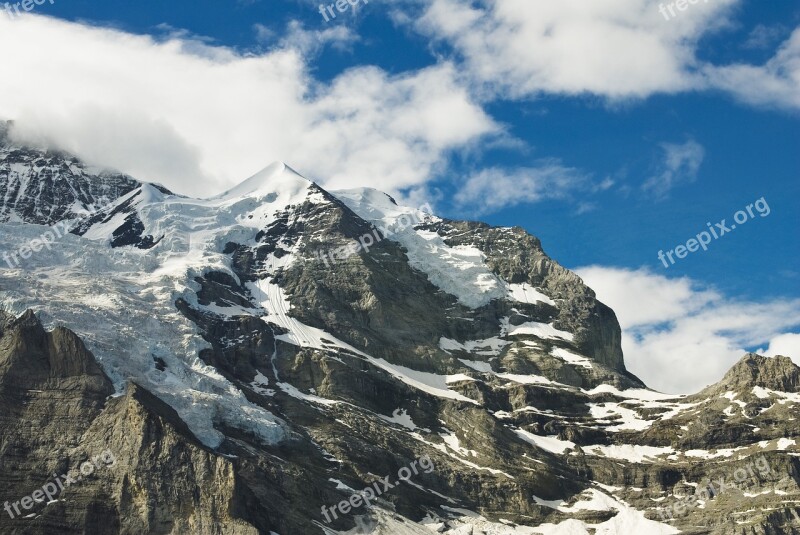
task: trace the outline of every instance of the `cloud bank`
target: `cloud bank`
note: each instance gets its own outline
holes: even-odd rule
[[[643,269],[635,270],[597,266],[590,266],[575,270],[597,294],[598,298],[616,312],[623,331],[622,343],[627,367],[652,388],[669,393],[693,393],[717,381],[750,349],[768,345],[769,349],[758,351],[769,355],[782,354],[791,358],[800,366],[800,334],[792,333],[800,328],[800,300],[769,300],[761,302],[750,302],[728,298],[713,289],[686,278],[672,279]]]
[[[466,77],[487,94],[522,100],[544,94],[600,96],[611,101],[645,98],[655,94],[671,94],[688,91],[721,90],[748,104],[795,109],[800,107],[800,27],[779,47],[773,58],[763,65],[736,64],[714,65],[697,58],[698,45],[703,38],[733,27],[740,0],[718,0],[690,4],[689,9],[666,21],[660,10],[661,0],[481,0],[466,3],[455,0],[406,0],[393,11],[397,24],[407,25],[430,40],[446,45],[464,65]]]
[[[358,67],[342,73],[329,84],[321,84],[310,75],[305,52],[312,47],[314,39],[328,42],[345,38],[337,32],[317,34],[294,27],[283,46],[260,55],[250,55],[195,40],[173,36],[166,41],[42,17],[28,16],[10,22],[0,18],[0,49],[15,51],[0,57],[0,71],[14,75],[0,77],[0,117],[17,119],[16,136],[59,146],[91,162],[120,169],[144,180],[163,183],[179,192],[199,195],[216,193],[248,177],[275,160],[286,161],[311,178],[335,188],[369,185],[391,192],[422,185],[446,162],[449,152],[465,148],[502,130],[456,81],[456,69],[448,62],[394,77],[375,67]]]

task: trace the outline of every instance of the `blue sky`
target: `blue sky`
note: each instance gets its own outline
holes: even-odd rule
[[[620,315],[634,367],[691,346],[691,359],[709,354],[721,363],[708,374],[717,373],[744,349],[800,350],[800,250],[798,205],[800,161],[800,9],[793,1],[715,0],[690,4],[666,21],[655,0],[581,2],[540,0],[404,0],[359,2],[327,23],[318,11],[319,2],[250,0],[185,2],[56,0],[13,20],[0,13],[0,43],[6,51],[0,69],[19,74],[0,82],[0,117],[17,119],[19,137],[57,145],[88,159],[195,196],[213,195],[279,158],[329,188],[373,186],[416,204],[432,199],[440,215],[524,227],[541,239],[548,254],[579,272]],[[685,242],[761,198],[769,205],[769,216],[755,218],[666,269],[657,256]],[[710,318],[730,318],[731,328],[696,326]],[[661,300],[641,301],[630,281],[642,292],[661,295]],[[663,388],[680,388],[680,377]]]

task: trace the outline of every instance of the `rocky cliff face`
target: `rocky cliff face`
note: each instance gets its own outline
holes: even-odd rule
[[[160,187],[139,183],[72,227],[73,232],[50,244],[50,250],[0,272],[0,300],[15,314],[0,317],[0,485],[10,506],[54,478],[107,451],[115,458],[56,497],[0,519],[0,533],[346,533],[794,533],[798,528],[797,444],[798,368],[787,358],[746,357],[719,383],[693,396],[677,397],[652,392],[624,368],[617,318],[578,277],[547,257],[539,240],[520,229],[446,220],[403,206],[374,189],[328,192],[277,163],[221,196],[203,200],[179,197]],[[0,224],[0,242],[15,251],[41,234],[41,226]],[[40,198],[37,211],[50,214],[59,211]]]

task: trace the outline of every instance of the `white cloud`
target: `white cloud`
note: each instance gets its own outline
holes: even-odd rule
[[[734,26],[732,18],[742,0],[717,0],[689,5],[689,9],[668,20],[659,12],[662,0],[478,0],[472,3],[453,0],[406,0],[394,13],[395,23],[411,26],[422,35],[451,46],[457,57],[463,60],[466,76],[483,89],[487,97],[527,98],[543,93],[574,95],[597,95],[611,100],[645,98],[653,94],[715,89],[721,89],[750,104],[800,108],[800,78],[798,64],[798,32],[784,44],[773,59],[763,66],[741,65],[712,65],[697,58],[697,50],[702,38]]]
[[[688,278],[671,279],[644,269],[636,270],[591,266],[575,270],[595,292],[599,299],[615,310],[623,330],[623,349],[627,367],[652,388],[671,393],[693,393],[719,380],[750,348],[770,343],[770,355],[779,350],[795,348],[791,356],[800,365],[797,335],[788,336],[788,332],[800,326],[800,300],[772,300],[761,302],[750,302],[731,299]]]
[[[493,212],[509,206],[513,206],[524,203],[533,203],[549,199],[564,199],[581,190],[586,190],[589,186],[588,176],[579,170],[563,166],[558,160],[544,160],[535,167],[520,168],[508,170],[500,168],[490,168],[479,171],[468,178],[456,194],[454,200],[461,208],[471,207],[475,213],[481,214]]]
[[[768,348],[759,350],[760,353],[769,356],[774,356],[779,355],[792,357],[795,362],[800,362],[800,334],[796,333],[786,333],[772,338],[769,342]]]
[[[767,26],[760,24],[753,28],[748,36],[747,40],[743,43],[742,47],[746,49],[767,49],[784,36],[786,32],[786,28],[782,25]]]
[[[693,182],[697,177],[698,172],[705,156],[705,147],[694,141],[690,140],[682,144],[662,143],[661,146],[664,151],[664,160],[658,173],[646,180],[642,187],[644,191],[658,199],[663,199],[677,185],[683,182]]]
[[[299,51],[306,55],[317,54],[327,45],[340,50],[350,50],[353,44],[361,39],[349,27],[342,25],[336,25],[320,30],[306,30],[300,21],[290,21],[285,34],[280,41],[282,46]],[[268,42],[274,38],[274,32],[260,24],[255,24],[256,33],[260,40]]]
[[[282,160],[325,185],[338,188],[368,185],[391,192],[404,188],[422,187],[445,163],[450,152],[468,148],[480,140],[502,131],[458,83],[456,69],[447,63],[401,75],[390,75],[375,67],[360,67],[344,72],[329,84],[321,84],[310,75],[305,56],[298,49],[313,47],[315,42],[347,42],[348,36],[335,29],[310,34],[297,25],[283,46],[256,56],[174,35],[162,40],[37,16],[26,16],[14,21],[0,19],[0,50],[13,51],[0,56],[0,117],[17,119],[17,135],[49,141],[93,163],[115,167],[144,180],[160,182],[180,192],[199,195],[216,193],[249,176],[275,160]]]
[[[648,0],[561,0],[481,0],[472,5],[454,0],[425,0],[422,14],[413,24],[423,35],[448,42],[463,59],[473,77],[512,97],[524,97],[543,92],[576,95],[590,93],[613,98],[645,97],[654,93],[683,91],[697,86],[695,49],[700,37],[728,24],[727,16],[738,0],[721,0],[693,5],[692,11],[667,22],[658,10],[659,2]]]
[[[745,103],[758,106],[800,109],[800,28],[796,28],[792,34],[780,47],[774,56],[763,66],[743,64],[735,64],[727,66],[706,66],[705,71],[709,85],[727,91]]]

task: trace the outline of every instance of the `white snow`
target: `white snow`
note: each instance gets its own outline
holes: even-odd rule
[[[265,376],[258,370],[256,376],[251,384],[251,388],[258,393],[265,395],[270,396],[274,395],[275,391],[271,389],[265,388],[265,387],[269,386],[269,379]]]
[[[574,335],[566,331],[559,330],[549,324],[537,322],[526,322],[519,325],[511,325],[508,318],[502,319],[502,332],[507,336],[513,336],[532,335],[544,339],[556,339],[560,338],[569,341],[573,341]]]
[[[452,437],[446,439],[450,441],[450,445],[445,442],[446,437],[444,435],[440,437],[444,443],[435,443],[428,440],[417,432],[412,432],[408,434],[417,440],[430,446],[449,456],[464,465],[477,470],[487,471],[495,475],[502,475],[510,479],[516,479],[511,475],[495,468],[481,466],[464,458],[468,453],[470,456],[477,453],[470,450],[460,451],[460,444],[452,441]],[[456,446],[455,450],[452,446]]]
[[[609,458],[622,460],[630,462],[653,462],[657,457],[676,453],[672,447],[659,447],[635,445],[624,444],[622,445],[594,445],[581,447],[585,453],[603,456]]]
[[[468,246],[448,246],[438,234],[427,231],[407,229],[397,234],[393,235],[393,239],[400,242],[408,251],[409,264],[427,275],[430,281],[441,290],[458,298],[459,302],[471,308],[478,308],[487,304],[493,299],[504,297],[502,282],[485,264],[485,256],[477,248]]]
[[[496,337],[487,339],[466,341],[462,343],[452,339],[441,337],[439,343],[439,347],[443,350],[449,353],[452,351],[462,351],[472,353],[483,356],[497,356],[502,352],[503,348],[513,343]]]
[[[477,381],[473,378],[464,374],[458,373],[460,374],[446,375],[445,378],[445,383],[448,384],[465,381]]]
[[[776,397],[780,398],[778,402],[780,404],[784,404],[788,402],[796,403],[800,403],[800,393],[793,393],[777,391],[763,388],[759,386],[755,386],[752,391],[755,396],[761,399],[766,399],[772,397]]]
[[[39,313],[46,326],[64,325],[75,331],[84,341],[120,392],[128,379],[133,379],[174,408],[198,439],[210,447],[216,447],[224,436],[214,428],[216,418],[233,427],[249,430],[268,443],[277,443],[285,436],[284,423],[268,411],[249,402],[241,392],[215,369],[199,360],[198,353],[209,345],[198,335],[196,326],[179,313],[173,304],[179,297],[196,304],[196,297],[190,287],[191,281],[202,272],[189,260],[179,269],[165,270],[154,256],[133,248],[110,249],[102,240],[91,240],[68,234],[51,244],[51,251],[35,255],[26,261],[25,270],[0,269],[0,299],[11,312],[19,314],[29,307]],[[0,227],[0,242],[14,250],[42,233],[43,226],[15,225],[12,232]],[[227,270],[212,256],[203,260],[202,265]],[[163,371],[155,370],[154,357],[162,358],[168,367]]]
[[[713,451],[697,449],[689,450],[683,452],[684,456],[705,459],[712,459],[722,457],[731,457],[734,453],[747,448],[721,448]]]
[[[644,401],[679,400],[681,396],[667,394],[645,389],[629,389],[621,391],[612,385],[606,384],[597,386],[593,389],[583,391],[588,395],[594,395],[602,393],[610,393],[619,397]]]
[[[278,382],[277,385],[282,391],[294,398],[313,403],[325,406],[331,406],[340,403],[336,400],[332,400],[311,394],[307,394],[302,392],[293,385],[283,382]]]
[[[648,420],[640,418],[637,412],[624,406],[620,403],[607,402],[600,404],[588,404],[592,417],[598,420],[606,420],[620,418],[621,423],[604,428],[610,431],[639,430],[643,430],[649,428],[655,420]]]
[[[550,298],[538,290],[527,283],[515,284],[506,283],[509,299],[517,302],[533,304],[539,302],[543,302],[550,305],[555,305],[555,302]]]
[[[564,506],[562,502],[552,501],[546,502],[534,496],[536,502],[555,509],[565,513],[573,513],[583,511],[616,511],[615,516],[605,522],[598,524],[589,523],[574,519],[566,520],[558,524],[547,523],[534,528],[534,533],[545,535],[626,535],[630,534],[663,535],[679,533],[677,529],[665,524],[646,519],[644,513],[633,508],[623,501],[595,489],[588,489],[584,494],[588,495],[587,499],[580,499],[571,506]]]
[[[591,360],[581,355],[579,355],[564,348],[554,347],[551,351],[552,355],[563,360],[568,363],[590,369],[593,368]]]
[[[469,360],[465,359],[458,359],[461,363],[470,368],[479,372],[484,373],[492,373],[491,363],[487,362]]]
[[[546,378],[546,377],[534,375],[524,375],[504,373],[497,374],[498,377],[521,384],[539,384],[554,385],[559,384]]]
[[[752,390],[753,394],[757,397],[761,399],[764,399],[769,398],[772,393],[770,390],[764,388],[759,386],[755,386]]]
[[[418,428],[410,416],[405,409],[395,409],[393,412],[392,417],[388,417],[383,415],[377,415],[382,419],[388,422],[394,423],[413,431]]]
[[[460,455],[465,457],[469,456],[471,457],[475,457],[479,454],[475,451],[461,446],[460,441],[455,433],[449,431],[446,433],[440,433],[439,435],[448,447]]]
[[[576,444],[574,442],[558,439],[558,436],[540,436],[521,429],[515,429],[514,433],[527,442],[541,448],[556,454],[561,454],[570,449],[574,448]]]
[[[312,182],[300,175],[282,162],[274,162],[251,177],[245,180],[233,188],[209,200],[222,200],[240,202],[246,198],[265,199],[267,204],[274,204],[281,207],[299,203],[306,199]]]

